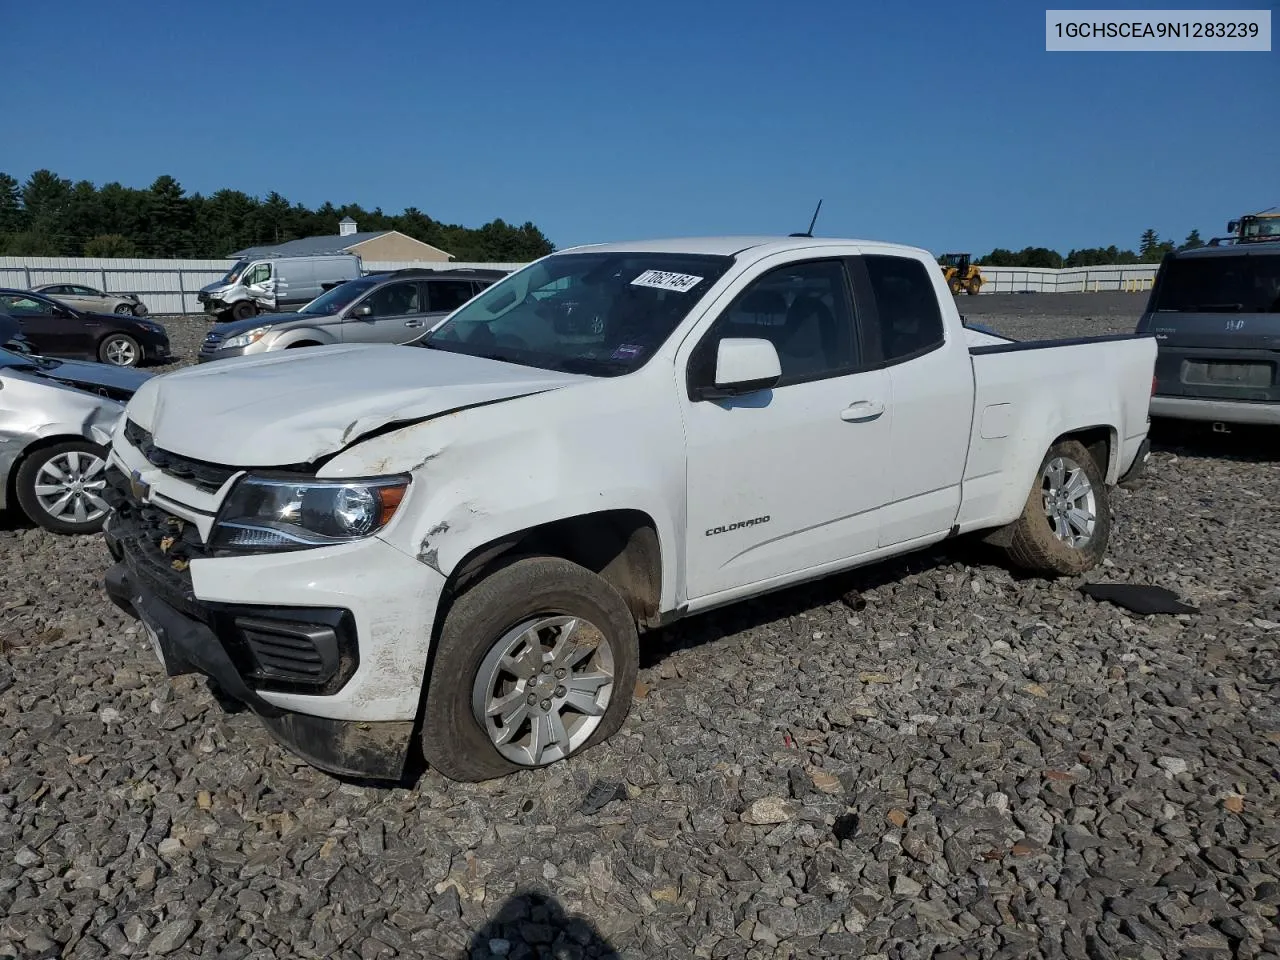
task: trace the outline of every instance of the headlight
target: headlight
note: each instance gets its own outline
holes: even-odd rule
[[[135,321],[136,326],[140,329],[154,333],[163,333],[164,329],[160,324],[149,321]]]
[[[263,326],[249,330],[242,334],[230,338],[221,344],[221,348],[237,348],[246,347],[260,340],[272,328],[269,326]]]
[[[250,550],[290,550],[355,541],[373,535],[390,521],[402,501],[410,481],[406,475],[364,480],[293,480],[246,476],[237,483],[220,512],[213,531],[212,546]]]

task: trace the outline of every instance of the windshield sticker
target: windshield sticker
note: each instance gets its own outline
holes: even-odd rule
[[[641,345],[629,344],[623,344],[616,348],[610,359],[615,360],[626,360],[633,359],[641,354],[645,348]]]
[[[680,292],[687,292],[697,285],[704,278],[696,276],[650,269],[646,271],[631,281],[631,285]]]

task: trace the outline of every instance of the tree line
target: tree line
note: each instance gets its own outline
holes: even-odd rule
[[[245,247],[270,245],[304,237],[339,234],[339,220],[350,215],[361,231],[396,230],[453,254],[459,262],[525,262],[554,251],[554,246],[532,221],[518,226],[498,218],[477,228],[439,222],[413,206],[395,216],[349,203],[338,207],[328,201],[314,210],[274,192],[261,199],[236,190],[222,189],[207,196],[187,193],[173,176],[161,175],[146,189],[130,188],[114,182],[99,187],[88,181],[73,182],[47,170],[37,170],[24,182],[0,172],[0,255],[222,259]]]
[[[1073,249],[1065,256],[1057,251],[1043,247],[1027,247],[1018,252],[998,247],[975,262],[983,266],[1048,268],[1143,264],[1158,264],[1166,254],[1175,250],[1194,249],[1205,245],[1198,230],[1192,230],[1181,245],[1160,237],[1154,229],[1147,229],[1141,236],[1138,251],[1119,248],[1115,246]]]

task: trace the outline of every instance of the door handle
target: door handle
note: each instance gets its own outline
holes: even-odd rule
[[[412,328],[422,327],[425,323],[421,320],[409,320],[404,322],[404,326]]]
[[[883,403],[879,401],[867,401],[863,400],[851,404],[841,412],[841,419],[847,422],[868,422],[876,419],[882,415],[885,408]]]

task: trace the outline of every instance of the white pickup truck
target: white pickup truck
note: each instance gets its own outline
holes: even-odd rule
[[[400,778],[411,748],[451,779],[481,780],[563,759],[613,735],[629,713],[642,634],[673,619],[979,530],[1020,566],[1049,575],[1083,573],[1101,560],[1111,528],[1108,488],[1142,466],[1157,344],[1145,335],[1021,343],[966,328],[929,253],[885,243],[792,237],[699,239],[582,246],[547,256],[494,285],[435,326],[416,346],[338,345],[221,361],[151,379],[131,399],[110,450],[107,592],[140,620],[168,673],[201,672],[254,710],[285,745],[323,770],[376,778]]]

